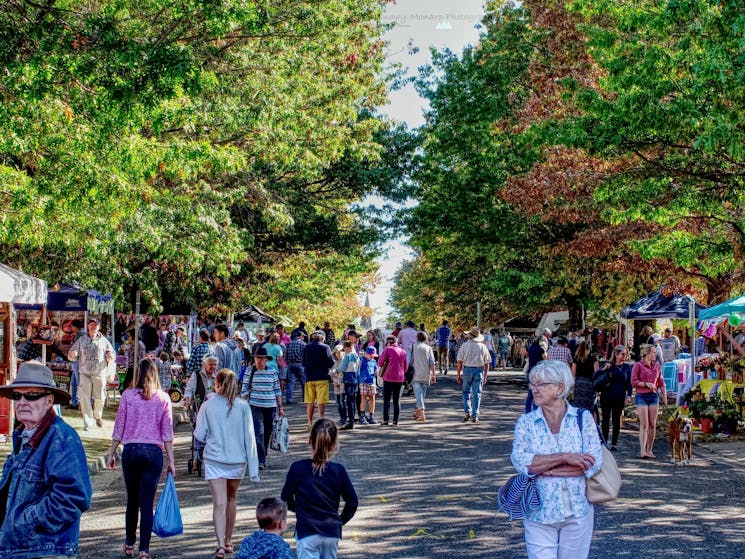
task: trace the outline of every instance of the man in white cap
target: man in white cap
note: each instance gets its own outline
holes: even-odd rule
[[[70,360],[79,362],[79,379],[78,394],[84,425],[84,430],[88,430],[92,426],[94,419],[97,427],[103,427],[102,411],[105,398],[106,386],[109,367],[115,360],[115,353],[113,347],[106,337],[101,334],[99,320],[95,318],[89,318],[87,326],[87,333],[74,342],[69,351],[68,356]],[[93,398],[93,409],[91,409],[91,398]]]
[[[467,334],[467,340],[458,351],[457,360],[456,381],[462,385],[463,403],[465,415],[463,421],[471,421],[479,424],[479,411],[482,387],[485,383],[491,361],[491,357],[487,348],[483,342],[484,338],[477,327],[473,327]]]

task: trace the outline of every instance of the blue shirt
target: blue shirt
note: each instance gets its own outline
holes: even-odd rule
[[[375,384],[375,375],[378,368],[377,363],[375,359],[371,359],[363,358],[360,367],[359,375],[360,383],[371,384]]]
[[[359,356],[353,352],[345,353],[338,370],[343,374],[343,382],[349,384],[355,384],[358,382],[357,377],[357,372],[360,360]]]
[[[548,455],[562,452],[591,454],[595,460],[594,466],[585,471],[584,477],[555,477],[537,476],[536,484],[542,505],[528,514],[526,518],[539,523],[557,523],[566,519],[567,515],[564,509],[563,492],[565,487],[568,491],[572,515],[578,518],[586,516],[589,512],[591,506],[586,497],[586,478],[592,477],[602,466],[602,451],[599,437],[591,414],[584,412],[582,433],[579,428],[577,408],[567,404],[567,410],[562,422],[557,436],[551,433],[540,407],[533,411],[518,418],[515,428],[511,461],[518,473],[528,475],[528,468],[536,455]]]
[[[244,538],[234,559],[295,559],[295,556],[287,542],[278,535],[260,530]]]
[[[277,396],[281,396],[280,385],[277,371],[269,369],[265,369],[267,370],[250,372],[244,375],[244,384],[241,393],[242,397],[248,396],[249,404],[253,407],[258,407],[271,408],[277,406]]]
[[[441,325],[436,331],[435,335],[437,342],[438,347],[448,347],[452,331],[447,325]]]

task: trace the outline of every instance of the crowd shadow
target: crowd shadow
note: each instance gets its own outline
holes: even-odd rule
[[[523,408],[527,388],[522,372],[491,373],[482,401],[481,423],[463,422],[462,394],[453,374],[437,377],[438,382],[427,390],[427,423],[412,420],[413,398],[403,398],[400,426],[364,426],[340,433],[336,459],[347,467],[360,499],[359,511],[345,529],[338,556],[419,559],[450,558],[525,558],[522,524],[496,512],[496,490],[515,471],[509,461],[514,424]],[[635,457],[637,444],[634,432],[622,432],[617,459],[625,480],[618,501],[596,507],[595,529],[590,557],[673,557],[738,556],[745,513],[742,503],[743,477],[735,468],[698,459],[688,468],[677,468],[666,462],[667,441],[657,440],[655,451],[659,460],[643,462]],[[158,557],[212,557],[216,544],[212,530],[210,494],[204,479],[185,471],[190,453],[190,425],[184,423],[176,429],[177,485],[186,533],[163,541],[154,536],[151,548]],[[296,405],[286,408],[291,430],[291,446],[286,454],[271,453],[260,483],[243,482],[239,491],[239,509],[234,545],[257,528],[253,508],[262,497],[279,495],[290,463],[309,456],[304,405]],[[120,544],[123,540],[124,488],[119,476],[108,487],[95,493],[92,509],[82,519],[81,557],[121,557]],[[293,546],[294,515],[290,514],[286,540]],[[336,405],[328,406],[327,415],[336,417]],[[382,418],[382,402],[378,398],[376,416]]]

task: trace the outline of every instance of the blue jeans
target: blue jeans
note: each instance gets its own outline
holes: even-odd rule
[[[484,370],[480,367],[464,367],[462,379],[462,392],[463,396],[464,412],[470,415],[472,419],[478,418],[479,413],[482,385],[482,381]]]
[[[496,369],[497,355],[496,351],[490,350],[489,351],[491,359],[490,368],[492,369]]]
[[[354,423],[356,415],[356,398],[357,384],[353,383],[344,383],[344,394],[341,396],[344,403],[346,414],[347,423]]]
[[[315,534],[296,540],[297,555],[298,559],[337,559],[338,539],[336,538]]]
[[[70,391],[71,397],[70,404],[74,406],[79,405],[79,400],[77,395],[79,379],[79,365],[78,361],[74,361],[72,365],[71,379],[70,384]]]
[[[136,539],[136,533],[139,513],[140,521],[140,540],[139,551],[149,551],[153,520],[153,502],[163,467],[163,453],[160,447],[154,444],[132,443],[124,445],[122,457],[122,467],[127,495],[125,519],[125,543],[132,546]]]
[[[296,382],[299,382],[301,387],[301,393],[304,393],[305,379],[305,374],[303,366],[300,364],[293,363],[288,365],[287,375],[286,398],[287,403],[292,403],[292,397]]]
[[[425,409],[424,399],[426,395],[427,387],[427,383],[418,382],[414,381],[412,384],[414,394],[416,402],[416,409]]]
[[[252,414],[253,421],[259,461],[260,465],[265,465],[267,452],[272,433],[274,417],[277,409],[276,407],[268,407],[250,406]]]
[[[337,408],[339,415],[341,423],[347,423],[347,416],[346,409],[345,394],[337,394],[336,397]]]

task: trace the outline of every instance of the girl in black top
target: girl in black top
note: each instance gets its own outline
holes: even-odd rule
[[[333,421],[324,418],[318,420],[313,426],[309,439],[312,450],[312,458],[294,462],[290,467],[281,494],[281,499],[287,502],[288,509],[296,513],[297,556],[318,559],[335,558],[342,531],[342,525],[347,523],[354,515],[358,506],[358,499],[350,478],[343,465],[329,460],[336,447],[337,429]],[[341,498],[345,500],[341,515],[338,511]]]

